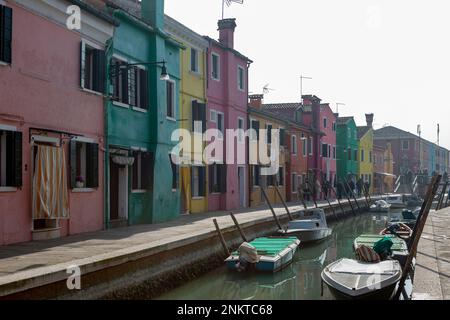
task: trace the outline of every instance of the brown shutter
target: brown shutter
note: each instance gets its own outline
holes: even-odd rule
[[[222,164],[221,166],[220,164],[220,192],[222,193],[226,193],[227,191],[227,166],[226,164]]]
[[[101,50],[94,49],[93,52],[93,64],[94,66],[92,71],[93,73],[93,87],[92,85],[93,90],[97,92],[104,93],[105,91],[105,80],[106,66],[106,62],[105,51]]]

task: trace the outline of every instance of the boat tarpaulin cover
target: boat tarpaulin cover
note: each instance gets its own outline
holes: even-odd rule
[[[35,172],[33,178],[33,219],[44,219],[69,218],[69,205],[67,183],[67,176],[65,154],[63,148],[43,145],[38,145],[35,162]]]
[[[335,273],[363,274],[393,275],[398,273],[400,266],[398,262],[394,260],[390,260],[384,261],[377,263],[364,263],[349,259],[343,259],[337,263],[329,269],[330,272]]]

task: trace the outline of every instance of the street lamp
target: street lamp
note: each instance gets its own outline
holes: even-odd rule
[[[163,61],[155,62],[139,63],[125,64],[119,63],[121,64],[114,64],[110,70],[109,75],[111,80],[115,77],[122,74],[122,73],[131,69],[138,66],[145,66],[160,65],[162,70],[161,71],[160,80],[163,81],[169,81],[170,77],[167,71],[166,65],[166,61],[164,59]]]

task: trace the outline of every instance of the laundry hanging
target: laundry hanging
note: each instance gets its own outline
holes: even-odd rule
[[[33,179],[33,219],[48,219],[69,218],[69,206],[67,180],[66,160],[64,151],[62,147],[58,147],[38,145],[35,160],[35,169]]]

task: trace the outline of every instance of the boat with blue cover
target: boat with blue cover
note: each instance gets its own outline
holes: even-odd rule
[[[261,237],[263,238],[258,238],[249,243],[245,242],[240,246],[238,250],[232,253],[225,261],[226,265],[230,270],[239,271],[245,271],[251,269],[263,272],[276,272],[282,269],[291,263],[300,242],[297,237]]]

